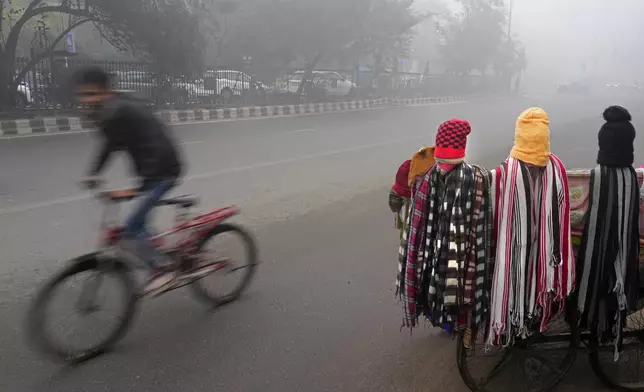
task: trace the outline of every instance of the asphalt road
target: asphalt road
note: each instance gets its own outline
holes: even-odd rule
[[[173,391],[465,391],[455,365],[455,342],[430,328],[418,328],[412,335],[400,329],[402,313],[392,290],[396,267],[397,237],[387,205],[387,192],[399,164],[421,146],[432,143],[437,124],[452,117],[468,119],[474,127],[468,145],[468,161],[492,167],[503,161],[512,145],[515,118],[526,106],[541,105],[551,114],[552,148],[570,168],[593,167],[602,108],[617,101],[631,108],[637,124],[639,102],[632,100],[553,98],[492,99],[452,105],[390,109],[290,118],[195,125],[174,128],[189,167],[186,179],[177,193],[199,193],[204,209],[236,203],[244,213],[236,219],[256,233],[262,263],[248,292],[237,302],[212,313],[181,290],[143,304],[134,327],[114,352],[77,368],[66,368],[41,358],[27,348],[22,331],[23,316],[33,291],[68,258],[93,249],[100,205],[75,186],[97,144],[92,133],[0,140],[0,391],[16,392]],[[580,360],[561,389],[598,387],[585,360]],[[110,184],[116,187],[128,184],[126,165],[118,158],[110,168]],[[642,139],[637,140],[637,162],[644,163]]]

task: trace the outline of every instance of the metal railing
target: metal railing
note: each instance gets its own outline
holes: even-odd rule
[[[412,97],[460,94],[495,91],[497,85],[493,79],[480,77],[456,77],[444,75],[429,75],[418,73],[380,72],[376,75],[371,71],[362,69],[328,70],[316,70],[306,79],[307,72],[301,70],[252,67],[223,67],[207,69],[195,75],[171,75],[159,73],[152,63],[125,61],[98,61],[67,57],[57,58],[51,57],[31,66],[15,92],[15,105],[3,109],[0,115],[19,116],[59,115],[76,109],[69,81],[74,71],[87,66],[100,66],[112,75],[114,88],[159,109],[180,109],[194,107],[207,107],[286,104],[384,97]],[[28,58],[17,58],[16,69],[21,70],[30,63]]]

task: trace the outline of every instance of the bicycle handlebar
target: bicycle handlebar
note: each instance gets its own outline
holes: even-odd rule
[[[138,192],[134,190],[130,189],[116,190],[104,190],[103,185],[104,181],[100,179],[81,181],[78,185],[82,188],[92,191],[97,199],[104,201],[114,202],[113,203],[132,200],[138,196]]]

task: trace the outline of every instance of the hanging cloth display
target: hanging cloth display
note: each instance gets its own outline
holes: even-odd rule
[[[599,132],[599,142],[598,167],[592,170],[589,191],[589,206],[578,259],[579,290],[577,297],[577,306],[581,315],[580,326],[594,331],[602,338],[615,338],[615,358],[617,359],[622,344],[622,331],[625,325],[627,311],[636,309],[639,268],[639,189],[637,176],[633,166],[633,143],[635,136],[635,130],[630,122],[631,117],[626,109],[619,107],[610,107],[603,113],[606,123]]]
[[[510,156],[502,166],[492,171],[490,192],[494,213],[495,260],[493,277],[489,327],[487,337],[487,344],[511,344],[517,336],[525,337],[535,330],[545,331],[555,312],[564,310],[566,298],[575,290],[575,271],[570,228],[570,198],[565,167],[555,155],[550,153],[549,124],[547,113],[539,108],[532,108],[523,112],[516,122],[515,145]]]
[[[432,167],[416,185],[407,229],[404,235],[406,246],[401,246],[397,285],[397,293],[403,302],[404,312],[403,326],[414,327],[420,315],[425,315],[436,327],[449,323],[455,329],[480,325],[485,316],[486,303],[489,299],[489,290],[485,284],[490,280],[485,278],[490,260],[489,242],[491,219],[491,207],[488,197],[488,173],[484,169],[464,163],[465,139],[469,132],[469,123],[461,120],[450,120],[439,127],[435,157],[438,164]],[[442,170],[439,163],[449,163],[455,165],[451,171]]]

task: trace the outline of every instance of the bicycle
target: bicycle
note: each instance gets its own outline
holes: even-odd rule
[[[54,358],[74,363],[81,362],[103,354],[124,337],[135,315],[138,302],[144,297],[138,292],[135,277],[137,266],[123,254],[124,229],[116,223],[116,219],[110,220],[110,216],[117,216],[120,203],[132,200],[137,196],[133,193],[122,195],[117,192],[96,192],[97,198],[105,205],[100,224],[101,235],[98,250],[71,260],[68,265],[46,282],[36,295],[27,316],[27,331],[31,341],[39,351]],[[163,246],[163,240],[174,236],[179,237],[174,246],[162,251],[172,260],[172,267],[178,275],[173,284],[159,295],[189,285],[197,299],[215,307],[224,305],[236,300],[248,286],[254,274],[257,263],[257,248],[251,235],[241,226],[223,222],[240,212],[235,206],[225,207],[203,214],[190,215],[189,210],[198,204],[198,198],[188,195],[160,200],[156,206],[175,206],[175,225],[170,229],[150,239],[155,247]],[[72,303],[82,316],[92,315],[101,309],[97,303],[101,286],[108,278],[114,278],[121,287],[121,304],[123,308],[114,326],[106,336],[88,347],[78,348],[69,348],[55,339],[47,330],[48,320],[47,309],[57,290],[69,279],[88,272],[90,277],[80,283],[80,297]],[[245,253],[245,264],[233,268],[233,261],[225,258],[208,260],[209,253],[203,250],[211,240],[225,233],[233,234],[241,240]],[[241,280],[231,291],[221,295],[210,292],[204,284],[206,277],[225,270],[230,273],[244,270]],[[117,296],[110,292],[110,299]]]

